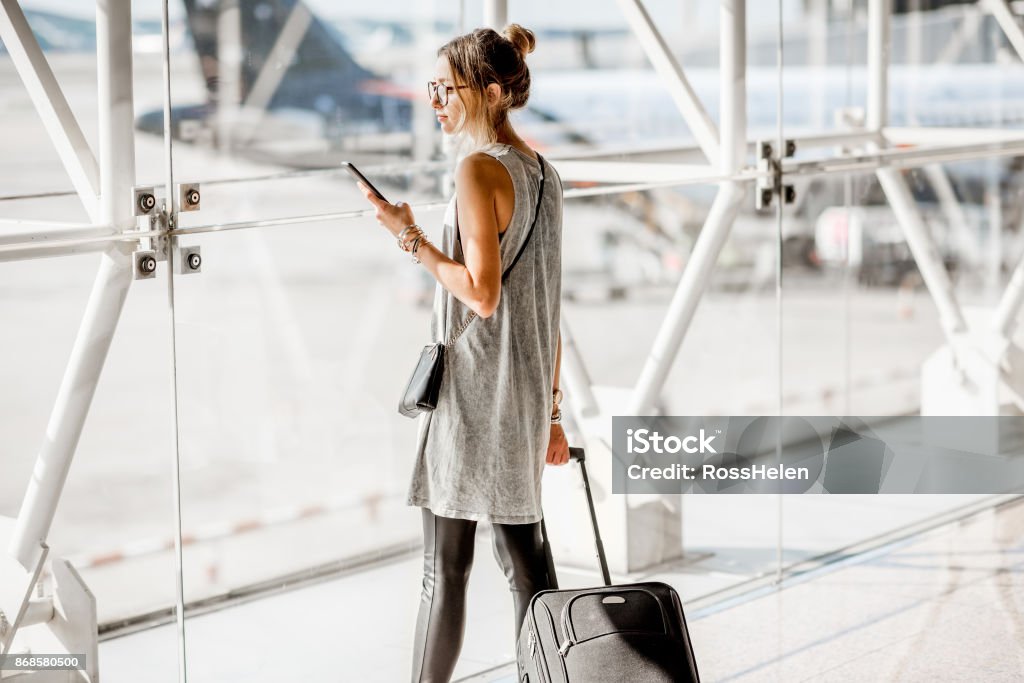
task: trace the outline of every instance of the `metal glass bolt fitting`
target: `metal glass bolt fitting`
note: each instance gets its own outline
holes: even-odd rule
[[[182,275],[194,274],[201,272],[202,260],[200,246],[180,246],[177,250],[174,260],[175,268],[175,273]]]
[[[196,183],[183,183],[177,185],[178,191],[178,207],[180,212],[195,211],[200,209],[201,198],[200,185]]]
[[[135,252],[134,257],[134,273],[135,279],[147,279],[155,277],[158,259],[155,251],[147,250],[140,250]]]
[[[140,216],[153,215],[157,207],[157,201],[154,187],[143,186],[133,188],[133,212],[135,216]]]
[[[775,156],[772,144],[767,141],[757,141],[757,169],[760,175],[756,183],[755,206],[756,210],[764,210],[771,207],[773,199],[777,195],[784,204],[791,204],[795,202],[796,194],[794,186],[782,183],[783,175],[781,160]],[[797,148],[795,140],[789,139],[783,141],[783,156],[788,158],[794,156]]]

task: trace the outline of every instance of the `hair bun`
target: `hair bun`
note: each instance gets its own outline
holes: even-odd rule
[[[523,58],[534,50],[536,41],[534,33],[518,24],[513,23],[507,26],[503,32],[504,37],[511,42]]]

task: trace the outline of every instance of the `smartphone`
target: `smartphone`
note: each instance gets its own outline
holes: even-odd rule
[[[350,162],[345,161],[340,164],[355,180],[364,184],[380,199],[386,202],[388,201],[378,189]]]

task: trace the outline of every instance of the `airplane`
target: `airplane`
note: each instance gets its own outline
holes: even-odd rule
[[[238,69],[230,145],[234,153],[290,167],[335,168],[339,161],[411,158],[414,142],[414,100],[426,97],[424,88],[404,77],[392,79],[360,64],[350,53],[344,24],[332,25],[314,14],[299,0],[269,0],[258,3],[239,2],[238,38],[244,57]],[[676,162],[702,162],[704,158],[659,76],[651,69],[537,69],[527,107],[515,116],[518,131],[550,156],[609,147],[671,147]],[[924,126],[1020,128],[1024,123],[1024,64],[890,65],[889,123],[893,126]],[[866,68],[786,66],[782,74],[783,130],[785,137],[835,130],[830,117],[838,110],[864,106],[867,88]],[[206,87],[206,102],[171,106],[171,135],[178,141],[218,145],[225,129],[217,124],[223,100],[220,66],[219,3],[214,0],[183,0],[187,22]],[[650,217],[657,214],[647,193],[617,198],[614,208],[620,223],[639,218],[646,230],[601,227],[599,241],[606,252],[601,269],[607,274],[612,252],[632,251],[649,283],[675,283],[684,264],[680,258],[665,258],[680,252],[680,228],[668,229]],[[824,208],[822,201],[841,202],[833,180],[798,180],[798,205],[787,211],[783,264],[817,268],[814,219]],[[754,65],[746,71],[748,139],[774,139],[777,134],[778,69]],[[987,188],[1021,174],[1020,158],[958,163],[946,168],[963,203],[983,204]],[[719,76],[716,68],[686,68],[687,79],[713,121],[718,119]],[[163,110],[156,110],[137,117],[138,130],[163,135]],[[293,55],[282,69],[278,49],[296,23],[306,24],[300,35],[292,35]],[[712,185],[671,190],[671,194],[705,204]],[[409,29],[393,22],[385,28],[404,46],[411,42]],[[927,181],[910,183],[919,201],[935,202]],[[607,289],[610,299],[623,296],[624,287],[611,283]],[[593,42],[621,32],[587,36],[586,48],[593,51]],[[800,184],[816,183],[816,192],[803,192]],[[453,29],[435,21],[430,27],[439,32]],[[365,35],[367,23],[353,24]],[[749,263],[756,258],[748,254],[738,260]]]
[[[350,41],[338,27],[319,18],[299,0],[272,0],[256,3],[238,3],[240,47],[245,58],[240,63],[238,107],[246,109],[255,95],[262,111],[287,117],[302,111],[321,118],[321,137],[331,140],[393,134],[412,135],[412,100],[425,98],[423,85],[379,75],[358,63],[345,44]],[[537,72],[522,124],[546,147],[656,141],[694,142],[657,73],[648,69],[559,69]],[[891,125],[958,126],[1020,126],[1024,121],[1024,66],[971,64],[915,67],[895,63],[889,68]],[[842,107],[862,105],[866,98],[866,72],[864,68],[786,66],[783,77],[784,129],[788,132],[831,129],[830,113]],[[172,106],[172,136],[186,141],[204,126],[209,128],[221,99],[219,63],[218,2],[209,0],[183,0],[187,23],[207,88],[207,102]],[[775,134],[778,76],[775,66],[749,68],[747,72],[748,124],[751,139]],[[306,14],[306,27],[286,68],[272,79],[271,94],[257,82],[263,71],[282,71],[274,54],[295,14]],[[688,80],[713,120],[718,120],[718,70],[703,67],[686,69]],[[138,116],[138,129],[162,135],[162,109]],[[410,41],[398,22],[383,22],[399,43]],[[367,23],[354,21],[353,29],[366,33]],[[326,156],[322,164],[333,167],[335,160]],[[602,37],[589,30],[589,41]],[[551,35],[564,37],[565,31],[554,30]],[[443,30],[443,24],[434,23],[433,30]]]

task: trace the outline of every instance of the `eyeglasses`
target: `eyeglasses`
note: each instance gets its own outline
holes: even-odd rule
[[[451,93],[458,89],[468,88],[468,85],[452,86],[448,86],[440,82],[429,81],[427,84],[427,91],[428,97],[432,102],[435,96],[442,107],[447,105]]]

